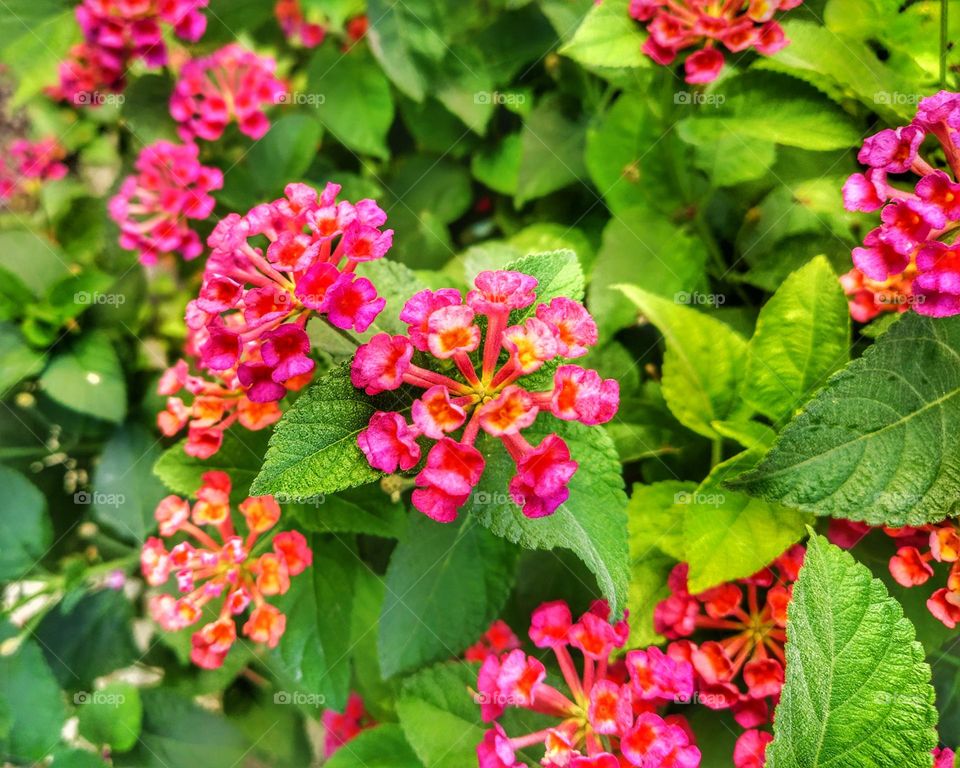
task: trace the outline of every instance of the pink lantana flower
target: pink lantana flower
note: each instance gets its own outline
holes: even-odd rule
[[[682,50],[699,46],[684,62],[686,81],[692,84],[713,82],[720,73],[726,60],[720,46],[732,53],[739,53],[751,48],[763,55],[771,55],[788,45],[783,29],[774,18],[777,12],[790,10],[800,5],[804,0],[734,0],[722,3],[709,3],[704,0],[632,0],[629,7],[630,16],[645,25],[649,35],[641,50],[657,64],[671,65]]]
[[[498,656],[503,653],[520,647],[520,641],[511,628],[502,620],[498,619],[492,623],[479,640],[465,651],[464,658],[468,661],[482,662],[489,656],[493,655]]]
[[[164,587],[173,576],[179,596],[164,591],[149,598],[150,615],[166,631],[177,631],[198,623],[205,615],[209,619],[214,604],[219,603],[215,616],[192,635],[191,659],[200,667],[210,669],[220,667],[240,632],[254,642],[275,648],[285,630],[286,616],[265,599],[288,591],[290,580],[311,565],[312,554],[303,535],[293,530],[274,534],[271,550],[255,557],[252,553],[260,537],[276,526],[282,511],[272,496],[249,497],[238,506],[244,522],[243,531],[236,530],[230,503],[231,479],[224,471],[205,472],[194,504],[179,496],[169,496],[160,501],[155,513],[160,536],[148,538],[141,551],[141,571],[151,587]],[[169,540],[175,537],[179,541],[168,549]]]
[[[210,141],[218,139],[231,121],[236,121],[241,132],[253,139],[262,138],[271,126],[263,108],[277,103],[286,90],[285,85],[275,75],[276,63],[272,58],[261,56],[234,43],[226,46],[207,56],[190,60],[182,69],[170,99],[170,113],[179,124],[178,133],[184,141],[191,141],[198,137]]]
[[[306,48],[314,48],[322,43],[326,35],[326,27],[321,24],[308,22],[305,18],[301,7],[300,0],[277,0],[275,7],[275,15],[284,34],[288,41]]]
[[[121,230],[120,243],[123,248],[137,252],[142,263],[154,264],[160,254],[179,253],[186,259],[192,259],[201,254],[203,247],[198,235],[189,225],[190,220],[206,219],[212,212],[216,202],[209,192],[222,188],[223,176],[219,169],[201,165],[198,160],[199,150],[195,144],[178,145],[163,140],[143,148],[135,164],[136,174],[125,178],[117,195],[109,203],[109,213]]]
[[[323,752],[325,760],[330,758],[341,748],[357,736],[363,730],[373,726],[377,723],[367,713],[363,700],[358,693],[351,692],[344,710],[341,714],[331,709],[324,710],[322,717],[322,723],[324,730]]]
[[[485,459],[474,445],[481,430],[501,440],[518,470],[509,485],[510,496],[529,518],[550,515],[569,497],[568,482],[578,468],[564,440],[552,433],[534,447],[520,434],[533,423],[540,412],[593,425],[611,420],[619,405],[619,388],[615,379],[602,380],[597,372],[566,363],[554,369],[551,389],[534,388],[525,378],[557,360],[582,356],[597,340],[597,326],[581,303],[560,297],[520,315],[536,301],[537,279],[519,272],[491,271],[480,273],[465,300],[456,289],[423,290],[408,300],[399,317],[409,325],[407,335],[378,334],[357,350],[351,373],[353,384],[371,395],[409,385],[425,391],[411,406],[411,424],[394,412],[389,419],[378,411],[357,440],[372,467],[387,473],[410,469],[420,462],[422,441],[433,441],[417,479],[412,503],[423,513],[440,522],[453,521],[484,473]]]
[[[96,106],[102,104],[104,93],[115,93],[123,90],[126,71],[138,60],[150,68],[166,66],[167,51],[164,39],[164,25],[168,25],[178,37],[194,43],[201,38],[206,28],[206,18],[202,11],[210,0],[84,0],[75,10],[75,14],[85,42],[72,48],[70,57],[60,67],[60,83],[49,92],[56,98],[65,99],[77,105]]]
[[[0,202],[5,202],[19,194],[33,192],[44,182],[58,180],[66,176],[68,169],[63,161],[68,154],[55,138],[49,137],[35,142],[20,138],[12,140],[0,156]]]
[[[954,241],[960,221],[960,151],[954,139],[960,125],[960,94],[943,91],[920,101],[914,120],[907,126],[883,130],[865,140],[857,158],[870,169],[850,176],[843,187],[844,206],[850,211],[879,212],[880,225],[867,234],[862,245],[852,250],[853,270],[841,278],[855,320],[866,322],[883,312],[902,312],[911,308],[923,315],[938,317],[960,314],[960,251]],[[938,168],[921,155],[922,145],[929,136],[939,143],[946,160],[946,168]],[[905,179],[913,188],[903,188],[889,179],[889,175],[913,174],[919,180]]]
[[[245,216],[231,214],[219,222],[207,242],[211,248],[198,297],[187,305],[187,326],[204,334],[198,345],[202,368],[216,372],[235,371],[241,389],[252,403],[269,403],[281,399],[287,391],[301,388],[310,378],[315,367],[305,326],[312,315],[323,315],[332,326],[364,333],[386,304],[368,279],[354,274],[358,264],[382,257],[391,248],[393,231],[380,229],[387,217],[371,199],[356,203],[337,202],[340,185],[328,184],[321,194],[303,183],[286,186],[286,197],[251,209]]]
[[[674,641],[667,646],[666,653],[671,659],[688,661],[693,665],[695,695],[700,703],[712,709],[731,709],[735,720],[746,729],[756,728],[769,722],[785,679],[786,609],[805,554],[803,546],[795,545],[766,568],[749,578],[723,584],[696,595],[689,594],[687,587],[687,565],[682,563],[675,567],[667,581],[672,594],[655,607],[654,625],[657,632]],[[711,639],[701,640],[700,633],[710,633]]]
[[[698,768],[701,756],[685,717],[664,712],[671,704],[689,702],[693,692],[694,669],[690,661],[670,659],[655,648],[627,653],[626,660],[612,655],[626,644],[629,632],[625,621],[610,625],[608,604],[598,600],[576,623],[568,606],[562,602],[545,603],[533,613],[530,637],[537,648],[550,648],[556,659],[564,685],[553,685],[542,662],[518,649],[486,656],[479,670],[476,697],[483,720],[493,725],[476,749],[481,768],[521,767],[516,752],[542,743],[545,752],[540,764],[547,767],[618,768]],[[525,708],[557,719],[556,723],[533,733],[510,737],[499,720],[508,708]],[[570,649],[575,648],[584,656],[579,670]]]

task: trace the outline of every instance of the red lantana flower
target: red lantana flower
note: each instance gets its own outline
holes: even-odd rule
[[[377,723],[368,715],[362,698],[356,692],[351,692],[344,711],[340,713],[331,709],[324,710],[322,717],[322,723],[324,730],[324,742],[323,746],[324,758],[328,759],[363,730],[373,726]]]
[[[696,595],[690,594],[687,587],[687,564],[676,565],[667,581],[672,595],[655,606],[654,621],[656,631],[671,640],[666,652],[670,657],[690,661],[696,673],[696,695],[699,702],[712,709],[731,709],[737,722],[744,728],[751,729],[766,724],[778,700],[785,676],[786,609],[805,554],[805,548],[796,544],[766,568],[749,578],[723,584]],[[755,746],[764,741],[762,736],[744,737]],[[737,763],[737,768],[746,768],[754,763]],[[755,752],[745,746],[742,753]]]
[[[476,698],[484,721],[494,724],[477,747],[480,768],[511,768],[524,765],[517,761],[516,752],[541,743],[545,752],[540,764],[548,768],[574,767],[589,768],[698,768],[701,756],[685,718],[679,715],[664,715],[664,708],[677,701],[688,701],[693,692],[694,670],[689,660],[671,658],[655,648],[627,652],[626,657],[614,660],[610,656],[627,642],[629,631],[624,621],[610,625],[608,604],[599,600],[575,623],[567,604],[561,601],[541,605],[532,616],[530,637],[536,647],[553,651],[564,683],[564,690],[548,682],[544,663],[518,649],[487,657],[479,669]],[[525,708],[558,719],[558,723],[538,731],[513,738],[498,721],[509,707]],[[579,671],[570,650],[571,645],[584,657]]]
[[[681,50],[700,47],[683,62],[688,83],[705,83],[716,80],[726,61],[720,45],[734,54],[752,48],[762,55],[772,55],[788,44],[782,28],[774,18],[777,12],[789,10],[800,5],[804,0],[727,0],[723,2],[709,2],[705,0],[631,0],[629,10],[631,17],[644,24],[649,35],[641,50],[657,64],[671,65]]]
[[[303,183],[286,186],[286,197],[251,209],[244,217],[233,213],[220,221],[207,241],[213,252],[208,257],[199,296],[188,304],[186,319],[189,327],[204,334],[198,349],[204,369],[225,374],[235,370],[239,386],[252,403],[269,403],[281,399],[289,389],[299,389],[311,376],[315,366],[305,326],[312,315],[323,315],[331,325],[363,333],[386,304],[369,280],[355,275],[358,264],[382,257],[391,248],[393,231],[380,229],[387,217],[373,200],[362,200],[355,204],[335,201],[341,186],[329,183],[321,194]]]
[[[254,556],[260,537],[277,525],[282,511],[272,496],[249,497],[238,506],[244,521],[245,534],[236,530],[230,503],[231,479],[224,471],[205,472],[192,508],[187,499],[172,495],[162,499],[154,514],[159,525],[159,537],[148,537],[141,551],[141,570],[149,586],[165,586],[172,575],[175,580],[180,597],[165,592],[150,597],[149,608],[153,619],[166,631],[177,631],[201,621],[208,606],[221,600],[215,617],[193,633],[191,659],[199,666],[210,669],[220,667],[235,640],[242,614],[247,616],[239,631],[254,642],[275,648],[285,629],[286,616],[265,599],[288,591],[291,579],[311,565],[312,554],[303,535],[295,531],[279,532],[272,537],[272,550]],[[168,549],[174,538],[179,541]]]
[[[481,429],[502,441],[518,469],[509,486],[510,496],[529,518],[550,515],[569,497],[567,484],[578,468],[562,438],[552,433],[534,447],[521,434],[543,410],[559,418],[595,425],[611,420],[619,405],[619,387],[614,379],[603,380],[596,371],[566,364],[554,368],[552,389],[526,389],[524,378],[556,360],[582,356],[597,340],[597,326],[581,303],[559,297],[524,314],[520,312],[536,302],[537,279],[519,272],[489,271],[480,273],[465,301],[457,289],[425,290],[414,295],[403,308],[399,318],[408,323],[408,335],[379,334],[358,349],[350,372],[354,385],[371,395],[409,385],[425,390],[411,407],[412,425],[396,412],[376,412],[357,441],[371,466],[386,473],[413,469],[421,461],[421,437],[434,442],[417,477],[412,504],[426,515],[440,522],[452,522],[484,472],[485,460],[474,444]]]
[[[277,0],[275,7],[275,15],[282,30],[288,41],[300,45],[305,48],[314,48],[322,43],[326,35],[326,27],[320,24],[308,22],[305,18],[301,7],[300,0]]]

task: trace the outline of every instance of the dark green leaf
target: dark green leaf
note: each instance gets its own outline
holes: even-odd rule
[[[46,555],[52,540],[52,533],[45,497],[26,477],[8,467],[0,466],[0,483],[9,512],[0,516],[0,540],[4,541],[0,552],[0,582],[21,580]]]

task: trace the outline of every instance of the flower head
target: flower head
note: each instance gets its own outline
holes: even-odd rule
[[[324,730],[324,758],[328,759],[342,747],[354,738],[363,730],[373,726],[375,722],[366,711],[362,698],[356,692],[351,692],[348,698],[346,706],[342,713],[329,709],[324,710],[322,717],[322,723]]]
[[[269,130],[270,124],[263,110],[264,106],[275,104],[285,91],[285,86],[274,74],[276,66],[274,59],[260,56],[234,42],[207,56],[190,60],[181,71],[170,100],[171,115],[179,123],[178,132],[184,141],[190,141],[198,137],[210,141],[218,139],[231,121],[236,121],[241,132],[253,139],[259,139]]]
[[[68,100],[77,105],[97,106],[101,103],[102,92],[117,92],[123,89],[125,73],[135,61],[140,61],[150,68],[163,67],[167,62],[167,51],[164,39],[164,27],[168,26],[176,36],[194,43],[202,37],[206,28],[206,18],[202,11],[210,0],[84,0],[74,10],[85,42],[73,48],[69,60],[61,64],[59,84],[50,90],[54,97]]]
[[[894,129],[885,129],[866,139],[857,157],[869,170],[851,175],[844,186],[844,205],[849,211],[880,212],[880,225],[866,235],[863,245],[852,250],[855,269],[841,279],[850,301],[851,314],[857,321],[867,321],[885,311],[905,311],[912,308],[918,313],[936,318],[960,314],[960,258],[951,241],[960,225],[960,151],[954,139],[960,120],[960,95],[943,91],[920,101],[913,123]],[[920,154],[925,138],[933,137],[943,150],[947,168],[937,168]],[[912,174],[918,180],[908,179],[913,189],[892,182],[887,175]]]
[[[632,664],[611,657],[627,641],[626,623],[608,624],[609,610],[605,603],[597,603],[574,623],[569,608],[563,601],[543,604],[533,614],[530,636],[539,647],[553,649],[564,685],[553,685],[542,662],[516,648],[499,656],[487,654],[478,673],[477,696],[483,721],[494,724],[476,749],[481,766],[513,766],[516,751],[543,743],[544,757],[540,764],[546,768],[581,766],[589,768],[651,768],[698,768],[701,756],[684,717],[663,712],[675,700],[678,680],[692,682],[694,671],[690,661],[668,659],[655,648],[630,653],[650,654],[652,665],[635,655]],[[530,734],[510,737],[498,720],[509,707],[524,708],[559,719],[556,725]],[[570,650],[571,645],[583,654],[582,670],[578,670]],[[637,695],[655,690],[667,695]]]
[[[199,667],[219,668],[237,637],[240,616],[251,609],[240,631],[254,642],[275,648],[286,627],[285,615],[266,601],[266,597],[283,593],[289,588],[290,578],[301,573],[311,564],[312,554],[304,537],[296,531],[282,532],[273,537],[271,550],[257,556],[252,554],[261,536],[271,530],[280,519],[280,507],[272,496],[249,497],[238,506],[245,534],[237,531],[230,503],[231,480],[225,472],[206,472],[192,508],[186,499],[170,495],[162,500],[155,511],[161,538],[151,537],[145,542],[141,554],[141,569],[148,584],[156,587],[165,586],[172,575],[175,579],[180,596],[164,593],[153,595],[149,604],[152,617],[165,630],[176,631],[198,623],[206,610],[212,612],[216,605],[215,618],[193,633],[191,658]],[[168,549],[169,540],[175,538],[180,541]]]
[[[801,4],[803,0],[734,0],[730,2],[709,4],[700,0],[631,0],[629,10],[631,17],[645,25],[649,35],[641,50],[659,65],[671,65],[681,50],[701,46],[687,57],[684,64],[687,83],[709,83],[717,78],[725,63],[721,46],[731,52],[738,53],[752,48],[762,55],[772,55],[788,44],[782,28],[773,18],[778,11],[787,11]]]
[[[668,583],[672,594],[656,606],[654,616],[655,630],[673,641],[666,650],[670,659],[690,661],[695,672],[692,691],[688,691],[686,679],[678,682],[682,694],[694,693],[703,704],[714,709],[732,709],[736,721],[747,729],[767,723],[772,705],[777,702],[784,682],[786,626],[786,608],[805,553],[803,546],[795,545],[766,568],[749,578],[727,583],[695,595],[687,590],[687,565],[680,564],[674,568]],[[628,654],[628,664],[646,661],[646,665],[638,666],[638,675],[650,661],[638,659],[632,663]]]
[[[308,22],[305,18],[299,0],[277,0],[274,9],[277,20],[287,40],[306,48],[314,48],[322,43],[326,35],[326,28],[320,24]]]
[[[0,157],[0,204],[20,193],[28,193],[35,190],[41,182],[59,180],[67,174],[69,168],[62,162],[66,157],[66,151],[55,138],[49,137],[35,142],[21,138],[15,139],[7,145],[4,153]]]
[[[219,222],[207,241],[211,248],[198,297],[187,306],[187,324],[200,335],[198,349],[203,367],[216,372],[235,371],[237,382],[251,402],[264,404],[280,400],[288,391],[300,388],[312,375],[315,365],[305,327],[312,314],[319,314],[335,327],[364,332],[385,304],[369,280],[354,274],[357,265],[370,258],[369,250],[353,251],[358,241],[347,236],[358,228],[371,228],[370,221],[384,222],[385,215],[373,201],[337,202],[340,186],[329,183],[321,194],[305,184],[289,184],[284,198],[254,207],[244,216],[231,214]],[[389,376],[389,365],[399,365],[403,350],[393,357],[393,346],[376,344],[368,349],[365,365],[355,366],[354,382],[360,374],[369,393],[377,390],[378,377]],[[392,388],[393,381],[386,379],[384,388]],[[388,229],[381,236],[393,235]]]
[[[224,178],[218,169],[201,165],[198,160],[199,151],[195,144],[179,145],[164,141],[159,141],[142,149],[135,165],[136,174],[126,178],[117,194],[109,203],[110,215],[120,228],[120,243],[123,248],[137,252],[142,263],[153,264],[161,253],[179,253],[186,259],[193,259],[202,252],[200,237],[190,226],[189,221],[208,218],[216,204],[209,192],[222,188]]]
[[[527,385],[525,377],[565,357],[581,357],[597,340],[596,325],[583,305],[562,297],[537,306],[522,322],[510,326],[511,313],[531,307],[536,301],[537,280],[530,275],[509,271],[480,272],[465,300],[456,289],[422,290],[410,298],[399,315],[408,325],[407,336],[380,333],[358,349],[351,371],[352,383],[369,394],[397,389],[404,383],[425,391],[411,406],[412,424],[407,425],[399,414],[390,419],[389,435],[382,412],[374,415],[369,428],[360,434],[357,441],[372,466],[388,473],[404,468],[397,457],[402,455],[415,464],[414,439],[439,441],[428,451],[425,468],[417,475],[413,504],[435,520],[452,521],[483,473],[484,459],[474,445],[480,430],[502,441],[518,469],[509,486],[510,496],[530,518],[551,515],[569,496],[567,484],[578,468],[561,436],[549,434],[535,447],[522,436],[541,412],[592,425],[612,420],[619,404],[619,387],[615,379],[604,380],[594,371],[563,364],[555,369],[552,388],[543,391]]]

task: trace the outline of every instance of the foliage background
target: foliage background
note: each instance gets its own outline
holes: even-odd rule
[[[804,534],[813,516],[731,491],[712,509],[678,509],[674,494],[712,488],[755,463],[774,435],[834,371],[863,351],[880,327],[850,329],[835,275],[848,270],[850,251],[872,223],[843,209],[839,192],[865,135],[904,122],[940,82],[940,3],[878,0],[811,0],[784,24],[792,45],[771,59],[741,54],[713,86],[697,90],[639,53],[644,33],[627,17],[627,0],[484,0],[302,0],[304,8],[329,19],[330,39],[313,52],[287,45],[265,0],[211,0],[208,33],[191,51],[201,54],[234,40],[277,57],[292,92],[308,97],[271,110],[271,132],[255,143],[231,127],[221,141],[204,145],[201,160],[226,172],[214,219],[278,196],[288,181],[342,182],[347,199],[378,198],[397,234],[391,257],[411,269],[384,291],[396,302],[412,284],[463,286],[480,269],[510,263],[528,253],[574,250],[605,344],[588,362],[621,381],[621,415],[580,450],[590,452],[569,506],[573,518],[590,521],[603,483],[609,529],[572,538],[568,524],[520,537],[530,550],[503,539],[506,499],[496,485],[459,526],[435,526],[372,484],[285,507],[297,526],[309,532],[319,568],[287,597],[291,623],[280,649],[265,654],[237,648],[222,671],[201,672],[186,663],[188,638],[153,633],[144,619],[136,576],[139,545],[152,529],[154,504],[167,492],[193,492],[201,469],[154,430],[156,378],[184,341],[183,308],[197,286],[202,261],[146,271],[120,247],[105,205],[145,144],[176,135],[167,108],[171,75],[133,69],[122,103],[79,109],[53,103],[41,93],[79,32],[68,0],[1,0],[0,57],[5,65],[7,130],[57,136],[71,153],[71,175],[41,188],[34,207],[0,213],[0,481],[6,506],[0,517],[0,581],[42,593],[22,627],[8,609],[0,629],[0,752],[21,765],[52,755],[55,766],[103,765],[89,745],[111,745],[113,765],[303,766],[315,759],[317,700],[290,705],[278,693],[320,694],[326,706],[342,707],[348,690],[359,690],[381,725],[375,737],[336,765],[467,766],[482,732],[474,706],[455,699],[473,674],[464,664],[430,666],[459,654],[499,615],[521,630],[538,602],[563,597],[582,609],[599,589],[630,606],[635,645],[654,641],[649,619],[673,562],[688,560],[694,584],[705,587],[750,574]],[[881,546],[869,538],[854,554],[883,578],[915,624],[933,669],[943,735],[960,733],[960,662],[951,633],[926,613],[923,596],[890,583]],[[228,467],[242,494],[263,465],[268,433],[236,433],[208,466]],[[728,721],[707,711],[692,718],[708,765],[727,765],[735,736]],[[787,370],[793,338],[809,339],[819,355],[797,376]],[[131,575],[125,591],[103,589],[103,577],[117,567]],[[344,25],[365,12],[368,36],[351,45]],[[949,40],[960,39],[960,3],[950,3]],[[104,681],[124,701],[84,698]],[[330,339],[322,356],[329,368],[346,358]],[[83,744],[61,729],[76,716]],[[951,46],[946,85],[957,84]],[[79,300],[93,294],[115,297],[105,304]]]

